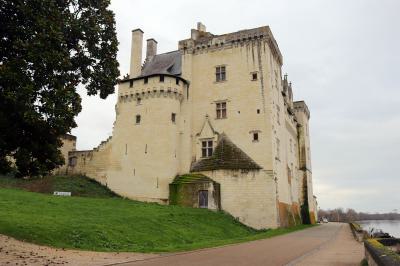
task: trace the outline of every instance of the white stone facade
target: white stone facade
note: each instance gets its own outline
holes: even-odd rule
[[[222,133],[256,164],[258,169],[237,169],[231,164],[200,172],[220,184],[221,209],[228,212],[242,222],[254,228],[271,228],[296,224],[295,215],[299,216],[301,205],[307,203],[312,217],[316,213],[312,188],[309,132],[308,128],[309,112],[305,102],[293,102],[292,87],[281,74],[282,56],[268,26],[221,35],[214,35],[206,31],[204,25],[199,24],[197,29],[192,29],[190,38],[179,42],[177,51],[156,55],[157,43],[153,38],[147,41],[147,57],[143,66],[141,60],[143,32],[137,29],[132,32],[131,72],[119,84],[113,135],[96,149],[89,151],[73,151],[69,153],[68,173],[82,173],[101,182],[120,195],[133,199],[163,203],[169,203],[169,185],[176,176],[191,172],[195,164],[211,154],[203,153],[204,147],[214,149]]]

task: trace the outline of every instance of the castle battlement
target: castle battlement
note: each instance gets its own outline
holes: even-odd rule
[[[188,87],[186,81],[180,78],[175,76],[171,76],[163,74],[158,74],[129,80],[121,81],[118,94],[119,102],[124,103],[134,101],[139,101],[150,98],[159,97],[165,97],[174,98],[178,100],[182,100],[184,94],[184,90]]]
[[[282,65],[283,61],[282,56],[276,41],[269,27],[265,26],[252,29],[248,29],[226,34],[216,35],[205,31],[205,26],[201,24],[197,29],[192,29],[191,34],[191,38],[179,41],[178,48],[185,53],[191,53],[195,54],[198,53],[211,52],[217,50],[228,48],[231,48],[262,41],[266,42],[269,46],[274,55],[278,61]]]

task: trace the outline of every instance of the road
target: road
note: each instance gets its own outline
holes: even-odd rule
[[[306,265],[310,266],[315,265],[359,265],[363,257],[363,246],[352,238],[351,232],[348,224],[336,223],[323,224],[323,225],[268,239],[253,241],[241,244],[237,244],[221,247],[205,249],[196,251],[179,253],[164,255],[158,257],[124,263],[114,264],[121,266],[136,266],[140,265],[163,266],[167,265],[182,266],[200,266],[211,265],[220,266],[227,265],[231,266],[248,265]]]

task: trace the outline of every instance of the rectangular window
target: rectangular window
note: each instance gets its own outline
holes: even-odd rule
[[[141,103],[141,98],[137,98],[137,105],[140,105]]]
[[[253,135],[253,142],[258,142],[259,140],[259,136],[257,132],[254,132]]]
[[[217,66],[216,69],[216,81],[218,82],[227,80],[226,79],[226,67],[224,66]]]
[[[130,87],[133,87],[133,80],[130,80]]]
[[[252,75],[252,80],[254,81],[258,79],[257,74],[257,72],[253,72]]]
[[[140,124],[141,120],[141,116],[140,115],[136,115],[136,124]]]
[[[171,120],[174,124],[176,121],[176,115],[177,114],[173,113],[171,115]]]
[[[176,78],[176,85],[179,85],[179,80],[180,79]]]
[[[216,118],[218,119],[222,119],[227,117],[227,115],[226,102],[218,102],[220,103],[216,103]]]
[[[164,82],[164,75],[160,75],[160,82]]]
[[[213,141],[211,140],[204,140],[206,141],[202,141],[202,157],[208,157],[212,156],[213,150]]]
[[[208,191],[206,190],[199,190],[199,208],[208,208]]]
[[[148,77],[144,78],[144,84],[147,84],[148,82],[148,78],[146,78]]]

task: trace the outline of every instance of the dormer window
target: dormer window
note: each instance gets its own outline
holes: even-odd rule
[[[202,141],[202,156],[203,158],[212,156],[213,150],[213,141],[211,140],[206,140]]]

